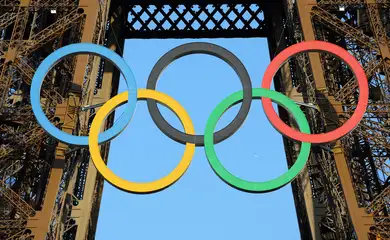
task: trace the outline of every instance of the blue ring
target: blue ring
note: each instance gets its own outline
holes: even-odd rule
[[[64,132],[57,128],[50,122],[41,108],[40,97],[41,86],[46,75],[55,64],[68,55],[81,54],[88,54],[92,53],[104,58],[114,64],[121,72],[127,84],[128,96],[128,101],[125,109],[122,115],[111,128],[102,133],[99,134],[99,144],[109,141],[121,133],[130,122],[135,111],[137,100],[137,87],[135,79],[131,70],[122,57],[106,47],[90,43],[77,43],[63,47],[50,54],[40,65],[34,75],[31,86],[30,94],[30,98],[33,112],[38,122],[49,135],[64,143],[71,145],[88,146],[88,136],[75,136]]]

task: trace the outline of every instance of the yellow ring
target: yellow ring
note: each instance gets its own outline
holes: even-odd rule
[[[119,105],[127,101],[128,97],[128,91],[117,95],[105,103],[96,114],[90,128],[89,142],[89,148],[91,157],[94,164],[97,169],[104,178],[113,185],[125,191],[137,193],[149,193],[164,189],[178,180],[187,170],[192,160],[195,150],[195,144],[187,143],[183,156],[180,162],[174,170],[166,176],[158,180],[151,182],[139,183],[133,182],[123,179],[115,174],[107,167],[100,154],[100,150],[98,144],[98,137],[102,123],[109,114]],[[195,133],[193,124],[188,114],[182,106],[177,101],[165,94],[153,90],[145,89],[138,89],[138,99],[142,99],[149,98],[161,102],[175,112],[182,124],[186,133],[192,135]]]

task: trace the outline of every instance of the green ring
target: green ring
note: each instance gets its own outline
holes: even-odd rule
[[[276,190],[291,182],[300,173],[307,163],[310,153],[311,143],[304,142],[302,143],[299,155],[296,161],[288,171],[282,175],[272,180],[264,182],[252,182],[241,179],[233,175],[223,167],[216,154],[214,147],[213,133],[216,125],[223,113],[231,107],[243,100],[243,91],[239,91],[229,96],[220,103],[214,110],[207,121],[204,137],[204,147],[207,158],[212,168],[221,179],[232,186],[241,190],[252,192],[267,192]],[[292,113],[298,124],[300,131],[304,133],[310,134],[310,128],[307,119],[302,111],[295,102],[286,96],[278,92],[261,88],[254,88],[252,91],[253,98],[257,98],[266,97],[286,108],[291,113]]]

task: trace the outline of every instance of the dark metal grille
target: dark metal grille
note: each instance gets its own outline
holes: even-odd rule
[[[256,4],[178,4],[160,5],[156,4],[152,5],[130,5],[128,9],[128,17],[125,38],[212,38],[235,37],[266,37],[263,11],[260,5]]]

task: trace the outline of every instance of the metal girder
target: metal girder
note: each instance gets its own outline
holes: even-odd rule
[[[5,236],[5,240],[22,240],[29,235],[26,231],[25,227],[24,227],[27,221],[27,219],[19,219],[17,220],[0,220],[0,234],[6,234]]]
[[[37,125],[36,127],[25,133],[25,136],[29,136],[25,139],[24,144],[26,145],[30,145],[35,143],[35,141],[40,140],[42,140],[42,137],[44,137],[46,133],[45,132],[41,127],[42,126]],[[9,155],[13,152],[18,150],[20,149],[16,149],[11,146],[7,146],[9,147],[4,149],[6,150],[2,152],[0,152],[0,162],[2,162],[9,159],[10,156]],[[20,139],[20,141],[22,140],[24,139]],[[48,118],[51,119],[52,121],[52,118]]]
[[[0,0],[0,6],[3,7],[18,7],[20,3],[20,1],[18,0]]]
[[[305,239],[351,239],[351,230],[352,225],[341,184],[337,166],[331,152],[331,146],[325,145],[321,145],[319,149],[314,150],[308,164],[308,171],[302,174],[307,176],[312,187],[302,187],[293,191],[305,191],[302,193],[294,192],[295,199],[302,194],[304,199],[300,200],[304,205],[296,205],[299,218],[299,221],[305,221],[305,225],[310,225],[310,233],[305,233]],[[290,60],[290,68],[291,74],[287,74],[285,77],[291,76],[294,86],[302,91],[302,96],[305,103],[317,105],[322,100],[318,96],[318,91],[324,91],[326,86],[322,83],[326,80],[322,77],[320,63],[315,53],[310,54],[304,53],[297,55]],[[294,44],[303,41],[313,39],[312,32],[312,25],[309,12],[310,7],[306,5],[314,1],[307,1],[303,4],[298,1],[298,5],[292,1],[287,1],[291,4],[288,7],[288,31],[291,31],[289,35],[289,44]],[[323,123],[317,110],[311,112],[309,107],[306,115],[310,122],[314,132],[323,131]],[[303,186],[307,185],[307,180],[302,176],[297,184]],[[285,144],[286,152],[295,152],[298,148],[294,148],[289,151],[292,147]],[[305,220],[303,211],[307,213],[308,220]],[[296,159],[297,152],[294,156],[290,156],[287,158]],[[300,224],[301,229],[305,229],[305,227]]]
[[[26,234],[26,229],[21,229],[21,230],[17,232],[13,235],[7,238],[6,240],[29,240],[34,237],[34,236],[28,233],[28,231]]]
[[[263,11],[261,5],[253,3],[219,4],[197,3],[199,4],[177,4],[173,3],[169,4],[132,4],[127,7],[131,19],[127,24],[124,35],[125,38],[206,38],[210,37],[214,38],[219,37],[264,37],[267,35],[264,22],[261,16]]]
[[[369,233],[371,236],[376,237],[378,237],[375,239],[382,240],[386,240],[390,239],[390,231],[389,233],[390,225],[390,217],[381,217],[379,218],[374,218],[376,222],[375,226],[374,227]]]
[[[68,175],[73,175],[69,171],[67,165],[70,161],[67,154],[69,147],[65,144],[60,143],[56,148],[55,155],[55,159],[56,165],[61,166],[65,165],[65,167],[57,167],[52,169],[50,174],[43,208],[39,213],[39,217],[35,219],[30,219],[27,227],[31,228],[36,238],[43,238],[46,236],[53,238],[62,238],[66,226],[59,222],[59,217],[61,216],[64,205],[59,203],[63,201],[64,193],[72,188]],[[68,96],[62,104],[57,104],[56,111],[56,116],[60,118],[63,124],[61,130],[71,134],[76,130],[78,134],[78,123],[79,125],[78,109],[80,102],[79,92],[77,91]],[[98,15],[99,7],[99,2],[80,1],[79,5],[85,12],[85,19],[83,31],[78,34],[82,34],[81,42],[91,42],[95,41],[95,36],[98,39],[102,32],[101,29],[96,29],[97,26],[102,27],[106,25],[101,23],[96,24],[96,19]],[[76,68],[73,77],[73,84],[80,86],[87,76],[86,69],[89,57],[79,56],[77,60]],[[25,49],[18,52],[24,55],[37,50],[37,47]],[[84,15],[75,10],[73,14],[79,14],[78,19]],[[39,42],[33,35],[30,39]],[[57,26],[63,28],[64,23]],[[73,165],[68,167],[72,169],[76,166]],[[57,37],[59,31],[53,35]],[[42,37],[48,37],[45,33]],[[73,23],[77,20],[75,16]],[[91,84],[95,85],[92,79]],[[39,229],[34,228],[39,225]],[[44,31],[40,31],[37,35]],[[66,218],[68,216],[62,216]],[[86,234],[84,232],[80,234]]]
[[[21,72],[26,76],[23,79],[26,84],[31,85],[31,82],[33,77],[35,73],[34,69],[27,63],[25,62],[20,59],[15,59],[14,64],[19,70]],[[42,89],[43,95],[43,96],[49,99],[53,102],[57,102],[61,103],[63,100],[63,98],[60,93],[53,89],[48,90],[44,88]]]
[[[21,40],[22,40],[26,26],[29,14],[28,7],[24,6],[22,6],[18,8],[18,10],[15,22],[12,33],[9,45],[10,48],[14,48],[16,43]],[[3,102],[0,102],[0,106],[4,105],[4,100],[5,100],[8,92],[8,88],[10,85],[12,80],[11,77],[7,76],[7,72],[8,68],[7,64],[3,64],[0,75],[0,79],[2,79],[0,89],[0,97],[2,97]],[[12,59],[12,56],[8,56],[9,59]],[[29,1],[27,1],[28,5]],[[9,55],[13,55],[12,53]],[[3,80],[6,79],[6,81]]]
[[[364,144],[369,144],[369,150],[354,158],[350,157],[349,164],[350,170],[354,177],[354,187],[360,203],[363,207],[367,207],[368,213],[372,214],[373,222],[368,232],[371,237],[378,237],[378,239],[388,239],[390,227],[388,215],[384,214],[386,207],[389,211],[388,191],[381,192],[381,186],[378,180],[378,173],[384,174],[382,182],[389,177],[388,169],[390,169],[388,157],[379,155],[381,151],[389,151],[390,147],[390,133],[388,129],[386,121],[390,117],[387,99],[379,102],[371,101],[368,106],[366,115],[354,132],[353,136],[359,136],[360,142],[355,140],[355,146],[359,146],[359,148],[365,148]],[[390,70],[385,60],[389,56],[388,43],[389,42],[379,17],[378,5],[373,1],[367,1],[361,2],[368,13],[370,24],[374,37],[363,36],[364,34],[357,34],[360,30],[349,26],[330,13],[327,15],[325,10],[319,8],[315,8],[316,13],[315,18],[328,27],[336,27],[338,31],[343,33],[348,38],[352,38],[356,43],[364,48],[367,47],[365,54],[370,55],[370,54],[382,57],[364,63],[366,75],[370,80],[370,85],[374,86],[378,85],[382,90],[385,98],[388,93],[388,89],[389,83],[377,76],[371,79],[371,76],[382,71],[389,77]],[[354,103],[358,86],[356,80],[352,78],[337,92],[334,95],[337,100]],[[388,202],[382,207],[380,215],[374,211],[369,211],[371,204],[376,205],[375,201]],[[353,112],[356,107],[346,104],[340,104],[345,107],[346,112]],[[383,199],[381,200],[371,200],[377,193],[381,193],[375,199]],[[369,40],[368,44],[362,43]],[[343,146],[348,148],[347,143]],[[369,204],[368,208],[365,204]],[[320,17],[319,12],[322,13]],[[347,118],[350,117],[348,113]]]
[[[363,5],[365,4],[365,0],[322,0],[317,4],[321,6],[334,5],[338,5],[336,6],[343,5],[348,6],[359,5]],[[376,3],[369,3],[373,5],[376,4],[380,5],[384,7],[390,7],[390,3],[386,0],[377,0]]]
[[[390,149],[390,138],[382,135],[386,135],[390,136],[390,130],[381,124],[375,121],[364,119],[360,125],[362,127],[366,129],[366,131],[362,131],[362,133],[369,135],[369,138],[373,141],[377,143],[385,148]],[[368,131],[370,132],[368,134],[367,130]]]
[[[375,113],[376,114],[388,114],[390,110],[390,103],[371,103],[373,104],[369,104],[367,108],[366,113],[371,114]],[[342,111],[337,113],[341,113],[339,114],[345,113],[349,115],[352,115],[357,106],[356,104],[344,104],[343,102],[342,106],[343,106],[346,108]],[[372,118],[369,116],[364,116],[364,118]]]
[[[29,11],[28,7],[21,6],[18,10],[11,38],[10,47],[14,49],[14,45],[23,39],[23,37],[25,30],[27,26],[28,17],[29,15]]]
[[[27,221],[27,219],[23,219],[19,220],[0,220],[0,229],[9,228],[24,228],[25,225]]]
[[[326,208],[325,212],[322,216],[320,224],[322,228],[326,228],[335,234],[334,236],[343,239],[348,238],[348,230],[350,227],[349,221],[346,213],[347,207],[344,197],[342,188],[335,163],[329,152],[321,151],[312,157],[309,167],[311,175],[313,193],[318,202],[323,203]],[[330,195],[332,199],[329,199]]]
[[[79,14],[77,9],[72,11],[72,12],[56,21],[56,22],[38,33],[34,35],[27,41],[22,41],[17,47],[19,56],[25,56],[46,44],[49,41],[53,39],[61,32],[69,28],[69,25],[75,22],[83,16],[82,14]],[[21,72],[25,74],[27,78],[23,78],[29,86],[31,83],[31,81],[34,74],[34,70],[26,63],[19,58],[15,58],[13,63],[18,67]],[[62,102],[62,96],[57,92],[53,90],[49,91],[43,89],[44,96],[45,96],[55,102]],[[1,89],[4,97],[12,80],[10,77],[5,76],[6,67],[4,64],[1,76],[4,79],[8,79],[8,81],[2,81],[2,85]],[[25,31],[21,27],[17,28],[15,25],[12,39],[10,44],[12,47],[12,42],[20,38],[20,33]],[[26,19],[26,16],[28,16],[28,8],[24,7],[19,8],[23,9],[22,13],[18,14],[18,16],[22,15],[21,19]],[[24,22],[24,27],[26,25]]]
[[[4,14],[0,16],[0,29],[8,27],[10,25],[15,22],[17,15],[17,13],[15,12],[8,12],[4,13]]]
[[[322,0],[318,2],[318,5],[340,5],[344,4],[347,5],[364,4],[364,0]]]
[[[371,202],[370,206],[369,206],[366,208],[367,212],[376,214],[382,211],[386,207],[390,207],[390,185],[385,189]]]
[[[126,14],[130,13],[133,19],[128,20],[126,30],[125,37],[134,38],[149,38],[202,37],[267,36],[269,30],[266,22],[253,20],[260,15],[258,10],[247,11],[251,16],[244,18],[245,9],[258,3],[262,5],[263,1],[253,2],[243,1],[243,10],[238,10],[240,4],[227,4],[223,10],[221,4],[206,2],[201,4],[170,2],[137,2],[133,1],[129,8],[123,10]],[[309,167],[309,174],[313,192],[316,218],[315,224],[319,224],[321,228],[321,234],[324,239],[351,239],[352,225],[346,199],[343,190],[349,188],[348,184],[344,187],[341,183],[345,183],[345,172],[337,172],[340,168],[345,170],[345,166],[340,166],[340,162],[351,160],[341,155],[336,147],[335,157],[331,154],[332,146],[328,145],[321,145]],[[34,72],[33,56],[27,60],[26,56],[39,51],[46,44],[55,39],[54,50],[61,46],[61,40],[68,42],[76,42],[71,40],[62,38],[63,33],[74,23],[78,21],[76,15],[68,16],[76,11],[75,9],[52,25],[40,32],[31,31],[29,39],[21,41],[16,46],[16,58],[12,60],[12,67],[17,67],[16,80],[20,72],[24,81],[29,82]],[[49,225],[48,238],[61,238],[63,233],[74,229],[73,224],[62,226],[59,222],[59,218],[63,213],[63,193],[67,190],[71,191],[72,187],[66,188],[69,183],[65,175],[69,174],[71,166],[66,165],[65,170],[53,168],[50,174],[48,188],[46,192],[43,214],[53,213],[50,215],[39,216],[41,226]],[[303,89],[305,102],[318,104],[317,89],[322,93],[327,87],[321,80],[321,63],[313,54],[303,54],[292,61],[296,63],[299,74],[299,80],[295,79]],[[359,29],[354,29],[323,9],[314,8],[312,13],[319,21],[324,23],[330,28],[351,38],[371,54],[381,52],[383,48],[373,38],[361,33]],[[375,123],[375,116],[383,116],[388,110],[386,103],[370,103],[367,114],[359,127],[354,131],[363,139],[369,139],[371,144],[378,147],[387,147],[384,136],[376,134],[386,130],[386,126],[381,122]],[[82,101],[86,106],[93,96],[95,75],[97,65],[94,57],[89,57],[77,63],[77,71],[75,81],[83,83]],[[104,35],[105,18],[99,15],[97,22],[90,20],[86,25],[88,29],[84,29],[83,41],[101,43]],[[59,106],[65,125],[65,131],[69,132],[74,131],[80,132],[74,121],[81,119],[76,115],[78,103],[70,102]],[[89,217],[90,211],[97,211],[95,207],[91,208],[90,203],[95,201],[96,191],[102,191],[97,185],[93,185],[93,192],[90,185],[89,190],[85,192],[84,213],[88,215],[85,221],[78,221],[79,226],[77,234],[85,236],[86,226],[94,223]],[[30,5],[29,9],[65,7],[69,10],[77,7],[74,1],[70,2],[53,0],[33,1]],[[301,6],[300,11],[293,21],[298,22],[296,27],[290,27],[285,31],[292,31],[298,42],[311,38],[308,18],[304,17],[305,30],[298,33],[300,14],[306,13]],[[348,77],[349,81],[336,95],[337,100],[350,99],[357,87],[355,80]],[[367,75],[379,74],[377,70],[384,64],[381,60],[363,63]],[[386,222],[382,218],[376,222],[375,228],[371,231],[375,237],[386,235]],[[315,131],[322,131],[324,126],[318,114],[310,113],[308,118],[311,122]],[[331,6],[335,4],[351,5],[366,4],[362,1],[346,0],[342,1],[321,1],[322,6]],[[57,149],[57,158],[69,164],[65,159],[65,153],[70,151],[66,145],[60,145]],[[19,166],[17,161],[12,165],[10,160],[5,167],[10,174],[18,170]],[[352,113],[356,104],[348,102],[351,106],[341,103],[344,111],[339,112]],[[19,5],[17,1],[0,0],[0,9],[6,1],[8,9]],[[5,58],[1,47],[10,45],[11,41],[0,41],[0,58]],[[106,84],[103,89],[97,89],[98,95],[102,90],[109,95],[112,85]],[[45,137],[43,132],[41,136],[37,136],[28,140],[29,144],[37,144],[36,140]],[[370,206],[383,204],[386,198],[379,200],[372,200]],[[1,82],[10,82],[13,76],[10,72]],[[87,6],[83,9],[93,16],[95,9],[89,10]],[[88,184],[93,184],[96,180],[90,175]],[[89,187],[83,186],[79,189],[80,193]],[[47,94],[49,90],[44,86],[42,90]],[[123,40],[123,35],[118,34],[119,41]],[[253,23],[260,25],[253,27],[249,22]],[[374,160],[380,165],[380,158]],[[82,179],[88,179],[85,172]],[[0,15],[0,25],[4,23]],[[175,15],[179,16],[177,20],[173,19]],[[238,27],[240,21],[244,27]],[[222,15],[221,19],[215,15]],[[84,120],[78,124],[85,124]],[[138,29],[135,24],[141,25]],[[170,8],[163,6],[176,6]],[[158,15],[163,15],[159,20]],[[231,18],[227,15],[236,16]],[[295,39],[290,42],[294,44]],[[150,26],[154,24],[156,28]],[[91,26],[95,27],[94,31]],[[69,222],[68,218],[65,223]]]
[[[386,58],[390,59],[390,48],[389,46],[390,40],[388,39],[386,31],[382,23],[381,17],[379,12],[378,5],[373,5],[368,3],[375,3],[379,1],[377,0],[365,0],[367,7],[367,11],[368,11],[371,28],[372,29],[376,40],[377,40],[382,58],[382,59],[386,59]],[[388,79],[387,80],[387,84],[390,85],[390,64],[387,64],[387,62],[384,62],[383,67],[384,72]]]
[[[367,47],[379,53],[379,48],[376,42],[373,38],[366,35],[361,31],[353,27],[342,21],[338,18],[324,9],[318,6],[313,6],[311,11],[312,15],[316,17],[316,19],[327,26],[331,27],[338,31],[344,33],[345,38],[351,38],[355,40],[359,45]]]
[[[13,205],[23,214],[27,217],[30,217],[35,215],[35,210],[27,203],[16,193],[12,190],[8,188],[4,182],[0,180],[0,193],[4,199],[6,199]]]
[[[7,179],[15,174],[23,168],[23,164],[22,161],[18,160],[14,161],[11,161],[13,162],[9,165],[4,167],[4,169],[0,169],[0,176],[3,175],[0,179],[4,180],[2,181],[7,181]]]
[[[53,0],[39,0],[41,1],[37,1],[32,4],[31,5],[37,8],[52,8],[69,7],[73,7],[77,6],[77,0],[67,0],[63,1]]]
[[[30,84],[35,71],[33,66],[39,65],[39,54],[31,54],[34,52],[39,52],[44,45],[55,39],[59,39],[53,48],[54,50],[59,47],[64,43],[67,44],[78,41],[79,29],[83,27],[83,24],[75,24],[86,15],[82,13],[82,9],[77,9],[78,4],[74,1],[34,1],[26,8],[26,1],[22,0],[19,5],[19,2],[0,1],[0,9],[4,7],[1,4],[7,4],[6,10],[13,11],[18,10],[18,21],[14,21],[15,23],[12,36],[10,40],[0,40],[0,58],[4,58],[8,64],[2,65],[0,69],[2,73],[1,84],[2,88],[8,91],[8,86],[19,91],[17,87],[23,85],[22,93],[25,98],[29,94],[24,88],[26,87],[24,83]],[[41,156],[41,146],[45,146],[45,150],[47,150],[46,135],[45,131],[41,127],[34,128],[31,124],[35,119],[26,119],[16,123],[7,118],[9,112],[14,112],[22,109],[17,106],[11,106],[7,103],[1,109],[2,124],[10,124],[15,129],[15,125],[22,126],[22,130],[15,130],[14,134],[7,135],[10,140],[13,136],[21,138],[16,146],[1,144],[0,149],[2,150],[0,158],[1,173],[2,180],[5,180],[19,171],[22,166],[22,171],[27,171],[27,174],[19,173],[20,177],[28,179],[33,179],[39,173],[38,180],[42,181],[42,190],[37,189],[35,180],[31,186],[25,183],[13,184],[12,187],[15,191],[5,185],[0,187],[1,199],[11,203],[10,209],[26,217],[31,217],[35,214],[35,210],[28,205],[21,197],[25,194],[34,199],[37,204],[42,204],[43,210],[55,213],[52,218],[49,218],[48,229],[55,226],[49,222],[55,222],[57,210],[61,210],[61,205],[58,204],[50,209],[50,200],[54,199],[53,204],[57,202],[56,196],[57,192],[66,191],[67,184],[61,183],[63,190],[58,190],[58,184],[56,187],[56,179],[62,175],[56,167],[50,172],[46,173],[44,168],[39,165],[29,166],[26,161],[8,161],[19,155],[19,151],[33,149],[35,155],[27,161],[41,161],[37,158],[44,158],[49,156]],[[58,100],[62,99],[58,92],[53,90],[50,84],[43,83],[42,90],[44,97],[41,102],[45,106],[49,120],[53,120],[52,115],[54,112],[53,105],[58,105]],[[48,25],[40,21],[45,20],[35,14],[42,12],[40,8],[45,8],[48,7],[52,8],[59,12],[55,17],[59,19],[39,32],[42,27]],[[0,236],[2,240],[6,232],[5,239],[23,239],[31,237],[31,234],[26,233],[26,228],[31,227],[31,223],[14,231],[1,231]],[[77,108],[72,108],[74,101],[64,108],[68,111],[65,117],[64,126],[72,129],[67,131],[71,133],[78,127],[74,126],[70,127],[69,116],[73,115],[77,115]],[[32,21],[31,26],[37,30],[31,30],[27,40],[24,31],[29,25],[25,20]],[[38,215],[27,220],[36,222],[36,218],[41,219],[43,213],[38,210]],[[24,136],[19,136],[29,124],[33,128],[30,132],[24,132]],[[41,235],[34,235],[35,239],[44,239],[45,231]],[[73,71],[72,66],[66,66],[62,67],[68,71]],[[51,163],[51,159],[43,159],[40,163]],[[5,26],[11,19],[7,21],[0,21],[1,26]],[[70,120],[74,123],[77,122],[77,116]],[[34,15],[32,19],[27,18],[31,12]],[[18,148],[19,144],[24,145],[23,149]],[[58,7],[67,7],[64,10],[58,9]],[[73,27],[74,31],[66,31]],[[73,97],[68,97],[67,101],[73,99]],[[62,39],[63,34],[68,39]],[[29,186],[36,189],[36,190],[29,189]],[[11,7],[13,3],[16,7]],[[47,54],[42,51],[44,56]],[[53,159],[54,155],[49,157]],[[41,224],[38,229],[42,228]],[[92,3],[96,5],[99,3]]]
[[[332,31],[342,34],[342,38],[352,38],[360,45],[374,52],[379,50],[374,39],[367,36],[360,31],[353,28],[333,15],[316,5],[316,0],[297,0],[297,4],[304,36],[306,41],[315,39],[322,40],[322,32],[316,27],[326,26]],[[372,217],[365,213],[363,208],[359,204],[358,200],[359,194],[355,192],[356,188],[355,179],[351,167],[351,160],[345,151],[345,146],[339,141],[329,149],[333,152],[334,160],[342,188],[348,212],[346,223],[351,222],[356,235],[360,239],[368,239],[369,226],[374,224]],[[312,54],[310,61],[315,79],[318,95],[323,96],[322,98],[326,99],[327,106],[322,107],[325,111],[330,110],[329,115],[332,115],[332,108],[337,112],[342,110],[332,97],[328,96],[327,83],[324,79],[323,66],[324,63],[318,54]],[[327,111],[321,115],[325,122],[325,126],[319,129],[320,132],[327,131],[328,123],[330,128],[337,127],[337,122],[338,116],[334,116],[334,120],[331,121],[327,120],[329,117]],[[323,25],[313,24],[313,19],[324,24]],[[350,239],[352,236],[345,235],[342,239]],[[333,214],[333,217],[341,217],[340,214]],[[304,92],[308,91],[305,87]],[[334,238],[339,239],[336,235]]]
[[[385,148],[390,149],[390,143],[386,137],[381,134],[377,133],[383,130],[383,133],[386,133],[390,135],[390,133],[387,129],[382,126],[374,126],[379,124],[372,121],[362,120],[362,122],[358,127],[359,130],[358,133],[363,135],[364,137],[381,146]]]
[[[12,79],[9,75],[8,77],[8,71],[9,65],[8,67],[5,63],[2,67],[0,74],[0,80],[1,78],[0,85],[0,98],[1,96],[0,103],[0,107],[2,107],[4,106],[8,91],[10,84],[11,86]]]
[[[375,37],[376,40],[383,44],[388,44],[386,32],[384,31],[380,17],[378,6],[374,0],[374,4],[370,4],[367,0],[365,0],[366,6],[367,4],[367,9],[369,16],[370,21],[371,23],[371,27],[374,33]]]
[[[70,7],[77,6],[77,5],[76,1],[72,0],[68,2],[64,1],[54,0],[40,0],[36,1],[33,1],[30,5],[30,7],[41,8],[53,8]],[[6,7],[10,8],[19,7],[20,5],[20,0],[0,0],[0,7]]]
[[[8,49],[9,43],[9,41],[0,41],[0,59],[5,59],[5,57],[4,52],[7,47]]]
[[[78,13],[78,9],[75,9],[67,15],[60,19],[43,30],[34,35],[27,41],[25,41],[18,46],[18,56],[26,56],[30,54],[34,51],[41,47],[51,40],[57,37],[59,33],[69,28],[70,24],[74,23],[82,17],[83,17],[83,14]]]
[[[352,97],[355,92],[358,88],[358,83],[354,76],[338,91],[334,94],[334,97],[339,101],[343,101],[347,100],[351,97]],[[368,79],[369,78],[373,75],[376,73],[374,72],[380,68],[384,63],[384,61],[378,61],[374,60],[369,62],[368,62],[364,70],[365,70],[366,75]]]

